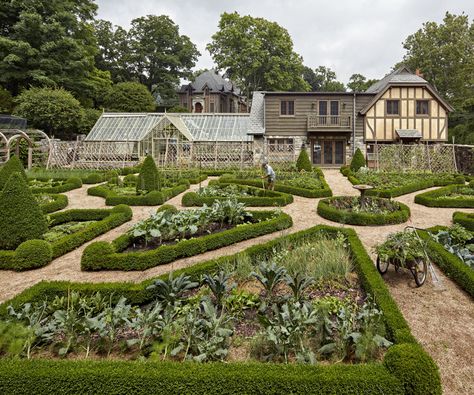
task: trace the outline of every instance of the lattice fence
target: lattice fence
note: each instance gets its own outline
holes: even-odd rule
[[[416,171],[429,171],[435,173],[457,172],[454,146],[438,144],[434,145],[418,144],[411,145],[393,144],[376,144],[374,154],[375,166],[378,170],[403,172]]]
[[[297,159],[299,152],[296,152],[294,144],[280,144],[276,145],[265,143],[264,146],[264,155],[266,159],[270,163],[274,166],[281,168],[293,167]]]

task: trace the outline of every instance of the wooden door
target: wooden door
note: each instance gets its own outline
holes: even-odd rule
[[[346,140],[338,139],[330,139],[326,140],[320,139],[312,140],[312,160],[313,164],[317,165],[328,166],[339,166],[344,165],[345,161],[345,152]]]

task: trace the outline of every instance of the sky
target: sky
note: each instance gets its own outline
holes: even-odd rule
[[[205,47],[211,40],[211,36],[216,32],[220,16],[224,12],[237,12],[242,15],[265,18],[278,23],[289,31],[294,44],[294,50],[303,57],[304,64],[312,68],[323,65],[335,71],[339,80],[346,83],[352,74],[359,73],[369,78],[381,78],[390,71],[394,64],[401,60],[405,52],[402,44],[406,37],[421,28],[423,23],[427,21],[441,22],[447,10],[455,14],[465,13],[474,19],[474,0],[469,0],[280,0],[96,0],[99,6],[98,18],[108,20],[127,29],[132,19],[147,15],[169,15],[180,28],[180,33],[189,36],[201,53],[195,69],[215,67],[213,61]]]

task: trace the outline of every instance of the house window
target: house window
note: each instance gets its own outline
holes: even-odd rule
[[[417,100],[416,103],[416,114],[419,115],[429,115],[429,101],[427,100]]]
[[[324,116],[328,115],[327,114],[327,110],[328,104],[327,106],[327,101],[319,101],[318,109],[319,111],[319,115]]]
[[[338,116],[339,114],[339,101],[331,101],[330,104],[330,115],[333,116]]]
[[[214,113],[215,111],[215,104],[214,102],[210,102],[210,113]]]
[[[293,116],[294,114],[294,101],[281,101],[280,104],[280,115],[287,116]]]
[[[272,139],[268,139],[268,147],[270,152],[293,152],[294,143],[292,138],[272,138]]]
[[[386,114],[389,115],[399,115],[399,100],[386,100]]]

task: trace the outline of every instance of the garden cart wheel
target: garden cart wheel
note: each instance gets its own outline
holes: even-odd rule
[[[389,263],[381,260],[379,256],[377,256],[376,264],[377,268],[380,273],[380,274],[384,275],[387,271],[389,266]]]
[[[427,275],[427,261],[421,258],[417,258],[410,269],[410,270],[414,277],[416,283],[418,287],[422,286],[424,283],[426,279]]]

